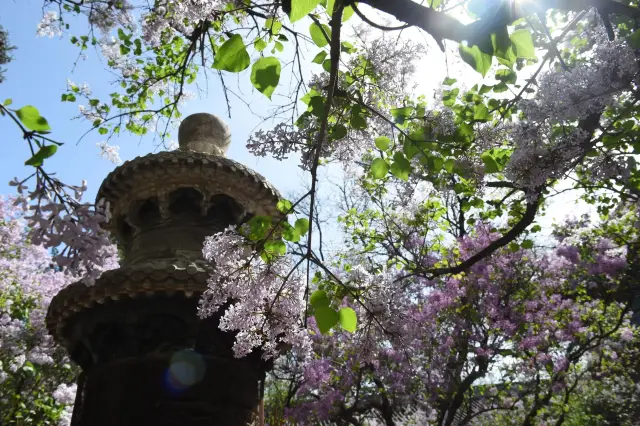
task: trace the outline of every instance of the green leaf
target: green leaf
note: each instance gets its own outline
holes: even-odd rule
[[[485,152],[481,154],[481,158],[484,164],[485,168],[485,173],[496,173],[500,171],[500,167],[497,162],[495,158],[489,152]]]
[[[339,321],[342,328],[347,331],[352,333],[356,331],[357,325],[357,317],[356,313],[352,308],[348,307],[344,307],[338,312],[339,316]]]
[[[326,46],[329,42],[327,38],[331,39],[331,30],[329,26],[325,24],[319,25],[314,22],[310,25],[309,30],[311,37],[314,42],[318,47],[322,47]]]
[[[330,134],[330,139],[333,140],[338,140],[343,138],[347,135],[348,131],[346,127],[343,124],[339,124],[333,127],[332,128]]]
[[[277,207],[278,211],[279,211],[284,214],[288,214],[292,208],[292,204],[289,200],[285,199],[280,199],[282,200],[279,200],[276,207]]]
[[[496,72],[496,79],[507,84],[515,84],[517,80],[517,74],[513,71],[509,69],[501,69],[497,71]]]
[[[456,83],[457,81],[457,79],[452,78],[448,77],[444,79],[443,84],[443,85],[450,86]]]
[[[287,222],[283,222],[282,226],[283,230],[282,234],[284,239],[291,242],[295,243],[299,241],[300,239],[300,235],[296,229]]]
[[[640,30],[636,30],[630,35],[626,38],[626,39],[628,43],[632,48],[636,49],[640,48]]]
[[[313,58],[312,62],[318,64],[322,64],[328,54],[327,51],[323,50],[322,50]]]
[[[16,111],[15,110],[16,114],[22,123],[30,130],[40,133],[48,133],[51,129],[46,119],[40,115],[39,111],[34,107],[29,105],[23,107]]]
[[[291,11],[289,15],[290,20],[292,23],[297,21],[301,19],[314,10],[321,0],[291,0]]]
[[[393,175],[399,179],[406,181],[408,181],[409,175],[411,171],[411,166],[409,161],[405,157],[402,153],[398,152],[394,155],[394,161],[391,165],[390,170]]]
[[[455,162],[450,158],[446,160],[443,165],[444,168],[448,173],[452,173],[454,168]]]
[[[261,52],[267,47],[267,43],[262,39],[260,38],[254,42],[254,48],[257,50],[255,51]]]
[[[341,41],[341,51],[349,54],[354,52],[357,50],[353,44],[347,41],[343,41],[342,43]]]
[[[527,249],[532,249],[534,245],[533,241],[528,239],[526,239],[522,241],[521,246],[522,248]]]
[[[241,35],[236,34],[222,44],[215,54],[214,62],[212,66],[215,69],[231,72],[240,72],[246,69],[250,64],[250,58]]]
[[[345,22],[351,18],[354,13],[352,6],[348,6],[344,8],[342,18],[342,22]]]
[[[536,59],[535,51],[532,35],[528,30],[522,29],[513,32],[510,37],[515,49],[518,58],[531,59]]]
[[[504,92],[508,90],[508,86],[503,82],[501,82],[496,85],[493,88],[494,93],[500,93]]]
[[[330,301],[326,292],[322,290],[317,290],[311,294],[309,303],[314,309],[321,308],[330,307]]]
[[[478,93],[481,95],[485,94],[489,92],[493,89],[493,86],[485,85],[483,84],[480,88]]]
[[[321,307],[315,309],[315,318],[319,329],[322,334],[325,334],[333,328],[339,321],[340,317],[338,312],[332,308],[328,307]]]
[[[280,32],[282,28],[282,23],[277,20],[275,20],[271,17],[265,21],[265,28],[270,31],[273,35],[278,35]]]
[[[98,130],[98,132],[100,135],[104,135],[108,133],[108,129],[104,127],[100,127]]]
[[[250,80],[255,88],[270,99],[279,82],[281,67],[280,61],[275,57],[264,57],[257,60],[252,67]]]
[[[390,111],[396,123],[401,124],[405,122],[408,117],[410,117],[414,110],[414,108],[412,107],[402,107],[400,108],[395,108]]]
[[[272,222],[270,217],[266,216],[253,216],[247,223],[249,230],[248,238],[253,241],[258,241],[264,239],[269,231],[271,227]]]
[[[12,100],[11,98],[7,98],[3,103],[3,106],[8,106],[12,104]]]
[[[286,254],[286,246],[284,242],[280,239],[276,239],[278,240],[270,240],[266,242],[265,241],[264,247],[266,252],[273,254],[282,256],[282,255]]]
[[[492,52],[496,57],[500,63],[512,68],[516,61],[517,57],[513,50],[513,45],[508,33],[507,27],[503,26],[495,33],[491,33]]]
[[[377,158],[372,161],[371,166],[371,170],[372,176],[376,179],[381,179],[385,177],[389,171],[390,167],[388,163],[383,159]]]
[[[489,117],[489,111],[487,107],[483,104],[479,104],[474,106],[474,120],[481,121],[487,121]]]
[[[383,136],[379,137],[375,139],[375,144],[377,148],[383,151],[385,151],[389,148],[390,144],[391,141],[389,137]]]
[[[488,54],[481,51],[478,46],[469,47],[462,44],[460,44],[459,48],[459,52],[462,59],[471,66],[484,77],[487,73],[491,66],[492,62],[493,56]]]
[[[520,248],[520,246],[519,244],[515,242],[511,242],[508,246],[509,250],[513,252],[517,252]]]
[[[38,152],[25,162],[25,165],[33,166],[34,167],[39,167],[43,165],[44,160],[54,155],[57,151],[58,147],[55,145],[48,145],[40,148]]]
[[[353,114],[350,119],[350,123],[353,128],[356,129],[364,129],[367,127],[367,123],[363,116],[360,114]]]
[[[295,229],[299,232],[300,235],[304,235],[308,232],[309,228],[309,223],[308,219],[304,218],[301,218],[297,219],[294,225]]]

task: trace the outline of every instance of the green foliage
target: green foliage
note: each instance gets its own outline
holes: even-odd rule
[[[492,62],[493,56],[481,51],[479,47],[475,45],[471,47],[461,44],[459,47],[459,51],[461,58],[478,72],[484,77],[487,73],[491,66]]]
[[[310,35],[313,41],[318,47],[323,47],[330,43],[329,42],[331,37],[331,30],[329,26],[325,24],[319,25],[315,22],[310,25],[309,30]]]
[[[388,137],[384,136],[379,137],[375,139],[375,144],[378,149],[382,151],[386,151],[389,148],[391,141]]]
[[[51,129],[46,119],[40,115],[38,109],[33,106],[28,105],[21,108],[15,111],[17,116],[25,127],[30,130],[36,132],[43,134],[49,133]]]
[[[237,73],[242,71],[249,67],[250,63],[250,58],[245,46],[242,36],[238,34],[235,34],[221,45],[216,53],[212,67],[215,69]]]
[[[282,199],[278,201],[277,206],[276,206],[279,211],[284,214],[288,214],[291,210],[293,207],[292,203],[288,200],[284,199]]]
[[[402,152],[396,152],[393,158],[394,160],[391,165],[390,168],[391,173],[396,177],[404,181],[407,181],[411,172],[411,165]]]
[[[281,70],[281,65],[279,60],[275,57],[263,57],[255,62],[252,67],[250,79],[254,87],[270,99],[279,82]]]
[[[291,0],[291,11],[289,15],[291,22],[295,22],[301,19],[314,10],[321,0]]]
[[[57,145],[47,145],[41,147],[32,157],[25,161],[25,165],[36,167],[42,166],[45,159],[49,158],[54,155],[57,151],[58,147]]]
[[[386,176],[390,169],[389,164],[385,160],[380,158],[377,158],[372,161],[371,166],[371,170],[372,176],[376,179],[381,179]]]
[[[347,331],[352,333],[356,331],[357,325],[357,317],[356,313],[353,309],[348,307],[345,307],[340,309],[338,313],[339,315],[339,322],[342,328]]]
[[[322,290],[317,290],[311,294],[309,301],[310,305],[314,308],[324,308],[330,306],[330,301],[326,292]]]
[[[340,320],[340,316],[338,312],[334,309],[328,306],[322,307],[315,308],[315,312],[314,316],[316,320],[317,325],[322,334],[328,333]]]
[[[302,235],[306,235],[309,229],[309,220],[305,218],[301,218],[297,219],[294,225],[294,227],[299,234]]]
[[[535,52],[535,48],[532,36],[528,30],[522,29],[513,32],[510,37],[513,44],[515,48],[516,53],[519,58],[532,59],[536,58]]]

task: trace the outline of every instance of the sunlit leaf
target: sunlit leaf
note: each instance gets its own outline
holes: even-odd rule
[[[491,66],[492,62],[493,56],[488,54],[481,51],[478,46],[467,47],[461,44],[459,48],[459,51],[462,59],[471,66],[484,77],[487,73]]]
[[[281,213],[288,214],[290,211],[292,207],[292,203],[288,200],[284,199],[280,199],[282,200],[279,200],[276,207]]]
[[[356,313],[352,308],[348,307],[344,307],[338,312],[339,316],[339,321],[342,328],[347,331],[352,333],[356,331],[357,325],[357,317]]]
[[[375,139],[375,144],[377,148],[383,151],[385,151],[389,148],[391,141],[389,137],[385,136],[381,136]]]
[[[326,292],[322,290],[317,290],[311,294],[309,302],[312,307],[316,309],[318,308],[329,307],[330,301]]]
[[[294,225],[295,229],[301,234],[299,235],[304,235],[308,232],[309,228],[309,220],[305,218],[300,218],[298,219],[297,219]]]
[[[252,67],[250,79],[254,87],[270,99],[279,82],[281,70],[281,65],[279,60],[275,57],[264,57],[257,60]]]
[[[312,39],[315,44],[319,47],[323,47],[327,45],[331,36],[331,30],[329,26],[325,24],[318,25],[315,22],[310,25],[309,30]]]
[[[239,72],[245,70],[250,64],[250,58],[241,35],[235,34],[217,49],[212,67],[215,69],[231,72]]]
[[[57,151],[58,147],[55,145],[48,145],[40,148],[38,152],[25,162],[25,165],[33,166],[34,167],[39,167],[43,165],[44,160],[54,155]]]
[[[322,334],[329,332],[339,321],[340,317],[338,312],[334,309],[329,307],[321,307],[315,309],[315,317],[318,327]]]
[[[291,11],[289,15],[291,22],[295,22],[301,19],[314,10],[321,0],[291,0]]]
[[[394,160],[390,168],[391,173],[396,177],[404,181],[408,181],[409,175],[411,171],[411,166],[409,161],[405,157],[402,153],[398,152],[394,156]]]
[[[46,119],[40,115],[38,109],[33,106],[28,105],[23,107],[16,111],[16,114],[25,127],[33,131],[40,133],[48,133],[51,129]]]
[[[371,170],[372,176],[376,179],[381,179],[385,177],[389,171],[390,167],[388,163],[384,159],[378,158],[372,161],[371,166]]]
[[[484,169],[485,173],[496,173],[500,171],[500,168],[494,157],[490,154],[490,153],[486,152],[481,154],[481,158],[484,164]]]
[[[529,31],[524,29],[520,29],[512,33],[510,37],[513,44],[515,48],[516,53],[519,58],[532,59],[536,59],[535,51],[535,47],[533,41],[532,35]]]

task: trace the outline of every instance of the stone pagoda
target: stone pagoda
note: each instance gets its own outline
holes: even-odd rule
[[[47,316],[47,329],[81,368],[72,426],[235,426],[258,425],[265,373],[269,367],[256,351],[242,359],[233,358],[232,349],[235,335],[218,330],[219,315],[204,319],[197,318],[197,307],[210,270],[202,255],[203,239],[233,224],[239,225],[254,215],[279,216],[276,205],[280,195],[263,177],[242,165],[224,157],[230,142],[229,128],[215,116],[202,113],[189,116],[179,125],[179,150],[146,155],[124,163],[108,175],[100,187],[97,198],[110,201],[112,219],[106,226],[117,241],[123,255],[120,269],[105,272],[92,287],[79,282],[62,290],[52,301]]]

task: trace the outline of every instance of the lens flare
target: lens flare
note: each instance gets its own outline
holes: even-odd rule
[[[183,350],[175,353],[172,357],[168,368],[165,375],[165,385],[172,393],[180,393],[201,381],[205,375],[206,366],[201,355],[193,350]]]

